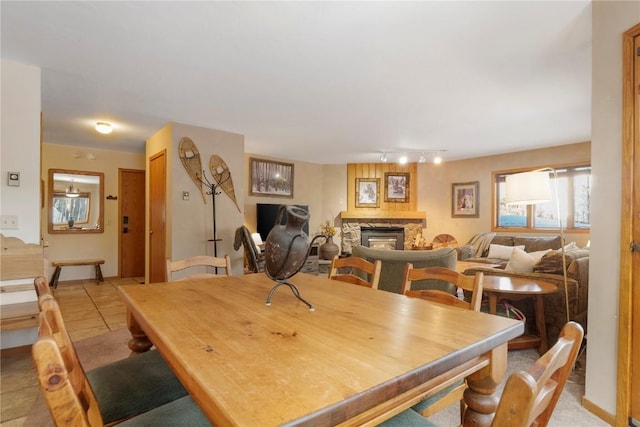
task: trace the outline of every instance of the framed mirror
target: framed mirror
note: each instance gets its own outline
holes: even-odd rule
[[[49,169],[49,177],[48,232],[61,234],[94,233],[104,233],[104,208],[102,202],[104,198],[104,173],[56,169]]]

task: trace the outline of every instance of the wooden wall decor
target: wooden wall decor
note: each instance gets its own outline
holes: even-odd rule
[[[347,207],[348,211],[357,211],[369,216],[375,213],[414,212],[417,207],[416,195],[417,167],[417,163],[410,163],[403,165],[388,163],[358,163],[358,164],[347,164]],[[406,199],[399,200],[392,198],[382,196],[386,191],[381,191],[381,197],[379,207],[357,207],[356,179],[378,179],[383,187],[387,184],[385,177],[389,176],[407,176]]]

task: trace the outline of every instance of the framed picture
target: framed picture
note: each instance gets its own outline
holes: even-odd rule
[[[250,195],[259,196],[272,196],[293,198],[294,180],[294,164],[253,158],[250,158]]]
[[[408,173],[387,172],[385,175],[385,202],[409,202],[409,184],[410,174]]]
[[[356,178],[355,207],[379,207],[380,201],[379,193],[380,179],[378,178]]]
[[[452,217],[469,218],[479,218],[479,181],[474,182],[460,183],[452,183]]]

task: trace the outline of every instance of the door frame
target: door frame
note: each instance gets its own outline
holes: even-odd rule
[[[623,84],[622,165],[621,188],[622,192],[620,250],[620,269],[618,343],[618,358],[616,413],[616,426],[627,426],[631,415],[632,405],[631,383],[632,353],[633,347],[639,345],[633,341],[633,271],[633,255],[629,248],[629,244],[633,239],[634,175],[635,168],[640,168],[640,164],[635,164],[634,159],[634,143],[637,134],[640,130],[636,128],[636,115],[640,113],[635,111],[636,94],[634,80],[635,54],[635,38],[640,36],[640,23],[623,33]]]

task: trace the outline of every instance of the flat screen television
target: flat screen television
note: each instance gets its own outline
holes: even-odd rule
[[[260,235],[263,241],[265,241],[269,233],[275,224],[280,204],[270,204],[258,203],[256,212],[257,214],[257,231]],[[309,232],[309,225],[307,221],[303,227],[303,230],[308,236]],[[309,208],[308,205],[300,205],[296,204],[296,206],[309,212]],[[281,224],[286,223],[287,217],[286,210],[282,217]]]

